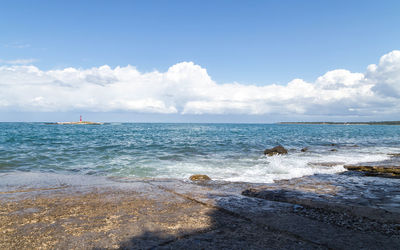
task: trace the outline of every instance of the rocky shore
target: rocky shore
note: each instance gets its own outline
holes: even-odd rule
[[[204,181],[186,181],[167,179],[147,179],[64,176],[48,174],[21,173],[0,175],[0,249],[52,249],[56,248],[83,249],[105,248],[111,249],[266,249],[396,249],[400,244],[400,199],[399,180],[391,178],[369,177],[357,172],[348,171],[342,174],[328,175],[315,175],[267,184],[233,183],[208,180]]]

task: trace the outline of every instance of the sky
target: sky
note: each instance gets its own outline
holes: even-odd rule
[[[158,1],[6,1],[0,2],[0,121],[55,121],[77,120],[82,113],[85,120],[143,122],[248,122],[265,123],[283,121],[351,121],[400,120],[400,1],[394,1]]]

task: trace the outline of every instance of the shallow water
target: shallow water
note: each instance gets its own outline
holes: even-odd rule
[[[142,124],[76,125],[48,125],[41,123],[0,123],[0,173],[20,171],[58,173],[62,174],[170,178],[186,179],[193,174],[207,174],[214,180],[241,181],[259,183],[271,182],[275,179],[285,179],[320,173],[332,173],[344,171],[342,164],[332,167],[328,167],[309,163],[340,162],[347,164],[370,161],[381,161],[389,158],[388,153],[400,153],[400,126],[333,125],[223,124]],[[289,149],[289,155],[268,157],[263,155],[263,150],[280,144]],[[301,152],[300,148],[309,147],[308,152]],[[338,151],[331,151],[334,147]]]

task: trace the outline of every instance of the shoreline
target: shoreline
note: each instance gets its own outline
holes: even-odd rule
[[[399,194],[398,188],[399,179],[364,176],[357,172],[347,171],[340,174],[318,174],[267,184],[259,184],[217,181],[194,182],[187,180],[142,178],[87,176],[29,173],[22,174],[4,173],[0,175],[0,232],[4,232],[0,244],[0,248],[108,248],[112,249],[163,248],[243,248],[247,247],[260,248],[290,248],[309,249],[332,248],[368,248],[382,246],[394,248],[400,244],[400,203],[395,201]]]

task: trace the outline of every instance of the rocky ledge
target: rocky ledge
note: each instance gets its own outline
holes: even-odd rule
[[[367,218],[371,220],[385,224],[393,224],[395,228],[400,229],[400,199],[399,180],[395,179],[388,179],[376,177],[367,177],[350,172],[346,172],[341,174],[320,174],[287,180],[276,181],[275,183],[248,189],[242,192],[243,195],[274,201],[286,202],[308,208],[327,211],[339,214],[346,214],[352,217],[362,219]],[[396,233],[400,234],[400,230]]]
[[[400,178],[400,163],[399,156],[396,154],[389,154],[393,157],[392,158],[388,160],[377,162],[369,162],[352,165],[344,165],[344,168],[351,171],[358,171],[364,173],[365,175],[372,176],[388,177],[395,178]]]
[[[52,249],[56,248],[69,249],[247,249],[396,249],[400,244],[400,208],[398,180],[358,176],[356,172],[339,175],[317,175],[269,184],[234,183],[217,181],[194,182],[168,179],[148,179],[63,176],[50,174],[15,173],[0,175],[0,249],[16,249],[31,248]]]

